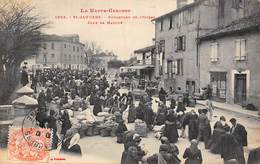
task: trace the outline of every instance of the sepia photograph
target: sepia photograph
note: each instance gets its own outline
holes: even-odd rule
[[[38,163],[79,164],[260,164],[260,0],[0,0],[0,164]]]

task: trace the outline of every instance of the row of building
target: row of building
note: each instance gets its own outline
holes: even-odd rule
[[[107,63],[112,60],[116,60],[117,56],[113,54],[107,54],[103,52],[98,53],[94,54],[93,52],[88,49],[86,49],[84,44],[80,42],[79,35],[75,34],[64,35],[58,36],[60,35],[46,35],[48,34],[42,36],[42,39],[38,53],[32,58],[25,61],[28,63],[28,67],[32,67],[32,69],[49,68],[73,69],[82,70],[87,69],[91,61],[99,61],[99,68],[107,69]]]
[[[182,92],[188,92],[192,94],[200,92],[200,89],[209,85],[212,89],[213,99],[217,101],[239,104],[243,106],[251,103],[260,109],[260,84],[260,65],[258,65],[260,57],[260,49],[258,42],[260,39],[260,0],[198,0],[194,1],[182,0],[177,0],[177,9],[171,12],[167,13],[152,20],[155,24],[155,34],[154,45],[136,50],[135,53],[139,61],[138,65],[138,70],[142,75],[142,77],[151,80],[159,77],[165,89],[172,87],[175,91]]]

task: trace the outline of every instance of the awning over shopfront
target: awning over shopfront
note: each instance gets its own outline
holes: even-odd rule
[[[153,69],[156,67],[153,65],[135,65],[137,66],[132,66],[129,68],[137,70],[148,69]]]

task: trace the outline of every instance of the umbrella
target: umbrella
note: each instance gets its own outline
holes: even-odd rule
[[[11,103],[13,104],[17,104],[18,106],[18,104],[22,105],[31,106],[38,105],[38,104],[37,100],[28,96],[24,95],[25,96],[22,96],[16,99]]]
[[[16,91],[17,94],[33,94],[34,92],[34,90],[27,86],[25,86],[21,88]]]

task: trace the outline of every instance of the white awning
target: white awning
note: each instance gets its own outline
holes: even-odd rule
[[[154,69],[154,65],[135,65],[137,66],[132,66],[129,68],[134,69],[140,70],[143,69]]]

